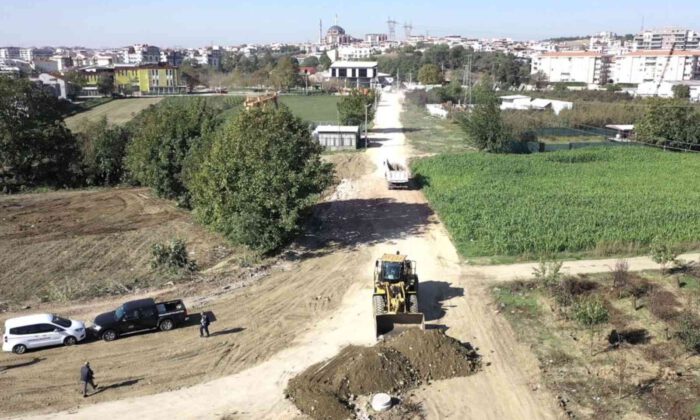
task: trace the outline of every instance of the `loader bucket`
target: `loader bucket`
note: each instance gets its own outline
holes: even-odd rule
[[[411,328],[419,328],[423,330],[425,329],[424,316],[422,313],[399,313],[397,314],[384,314],[375,316],[375,330],[377,339],[383,338],[400,333]]]

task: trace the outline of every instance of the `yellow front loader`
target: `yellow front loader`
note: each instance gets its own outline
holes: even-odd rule
[[[378,339],[385,337],[390,333],[394,334],[410,328],[425,328],[424,321],[424,315],[419,311],[418,302],[418,277],[415,270],[415,262],[407,259],[408,257],[398,254],[385,254],[375,262],[373,305],[375,319],[375,335]]]

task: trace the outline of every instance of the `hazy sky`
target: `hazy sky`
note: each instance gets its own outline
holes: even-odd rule
[[[518,39],[539,39],[556,36],[581,35],[608,30],[623,33],[639,32],[644,18],[645,27],[677,26],[700,30],[700,5],[699,1],[633,0],[578,1],[558,0],[459,1],[455,0],[428,1],[360,0],[327,1],[237,0],[0,0],[0,45],[34,46],[53,45],[99,47],[146,43],[167,47],[204,45],[212,43],[222,45],[264,42],[292,42],[313,41],[318,38],[319,18],[323,19],[324,28],[332,25],[336,14],[340,25],[351,35],[361,37],[368,32],[388,32],[386,21],[389,16],[398,21],[397,35],[403,36],[403,22],[410,22],[414,25],[413,33],[441,35],[456,34],[478,37],[510,37]]]

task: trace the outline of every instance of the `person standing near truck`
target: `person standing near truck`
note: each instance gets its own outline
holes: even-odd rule
[[[87,397],[87,389],[89,383],[94,391],[99,387],[94,383],[94,373],[91,368],[89,361],[86,361],[84,365],[81,367],[80,374],[81,381],[83,382],[83,398]]]
[[[204,337],[204,333],[206,333],[206,338],[210,336],[208,328],[210,324],[210,320],[207,314],[203,312],[201,313],[200,326],[200,338]]]

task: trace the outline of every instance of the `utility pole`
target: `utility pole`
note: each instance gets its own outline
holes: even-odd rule
[[[365,125],[364,129],[365,133],[365,147],[367,150],[369,141],[368,138],[368,108],[373,104],[366,104],[365,107]]]
[[[468,54],[467,59],[467,63],[465,66],[464,83],[468,90],[468,97],[467,108],[471,107],[472,99],[472,82],[471,78],[472,74],[472,56]]]

